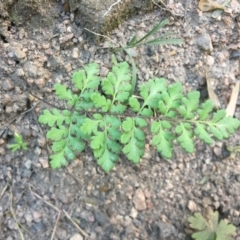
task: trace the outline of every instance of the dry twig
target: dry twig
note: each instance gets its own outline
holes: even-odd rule
[[[19,223],[17,219],[14,211],[12,205],[12,201],[13,197],[12,190],[10,192],[10,211],[16,223],[17,227],[21,240],[25,240],[24,236],[19,226]]]
[[[87,238],[89,239],[89,237],[87,233],[81,228],[80,228],[76,222],[72,220],[68,213],[64,210],[63,211],[65,215],[71,222],[79,231],[79,232]]]
[[[111,11],[112,7],[116,5],[122,1],[120,0],[118,0],[118,1],[112,4],[107,11],[103,16],[104,17]]]

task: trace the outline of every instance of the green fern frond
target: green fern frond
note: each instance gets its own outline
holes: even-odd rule
[[[141,85],[139,96],[131,96],[132,88],[131,75],[128,63],[124,62],[119,63],[115,60],[114,65],[106,77],[102,79],[98,76],[99,68],[97,64],[89,64],[79,71],[73,74],[72,81],[78,92],[74,93],[61,84],[55,84],[56,95],[62,100],[66,100],[69,108],[63,111],[55,108],[51,110],[44,110],[38,122],[48,125],[50,129],[47,134],[47,138],[52,142],[51,166],[55,168],[67,165],[68,160],[74,160],[79,153],[84,150],[88,143],[98,163],[106,172],[110,171],[118,160],[121,152],[125,154],[128,160],[134,163],[139,163],[143,155],[146,142],[146,132],[150,129],[152,137],[150,142],[165,159],[171,159],[174,153],[174,146],[178,144],[187,152],[192,153],[194,149],[194,144],[197,138],[211,145],[215,139],[220,140],[230,137],[239,127],[240,123],[238,119],[226,116],[225,110],[214,111],[212,102],[208,100],[203,103],[199,103],[200,94],[196,90],[183,95],[183,88],[180,82],[168,85],[165,78],[154,78]]]

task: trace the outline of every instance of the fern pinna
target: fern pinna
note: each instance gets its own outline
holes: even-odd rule
[[[181,82],[167,85],[164,78],[151,79],[140,86],[140,96],[130,95],[132,88],[131,73],[127,62],[114,63],[111,70],[105,78],[99,78],[99,66],[95,63],[88,64],[83,69],[74,73],[72,79],[77,95],[60,83],[54,86],[58,98],[66,101],[70,109],[60,110],[55,108],[43,111],[39,118],[39,122],[47,125],[51,128],[47,133],[47,138],[53,142],[52,146],[51,165],[55,169],[67,164],[68,160],[74,160],[78,154],[84,150],[88,143],[98,163],[106,172],[110,171],[118,160],[121,152],[125,154],[126,158],[134,163],[138,163],[143,155],[146,142],[144,129],[149,127],[152,135],[151,143],[164,158],[169,159],[173,156],[173,146],[178,144],[185,150],[191,154],[194,150],[194,142],[197,137],[206,143],[211,144],[214,138],[221,140],[228,137],[236,131],[240,124],[238,119],[226,116],[225,110],[213,111],[214,106],[210,99],[200,105],[199,100],[200,94],[196,91],[183,95]]]

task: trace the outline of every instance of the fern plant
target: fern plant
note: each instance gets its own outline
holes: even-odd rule
[[[54,88],[59,99],[65,100],[69,108],[64,110],[54,108],[50,110],[46,109],[39,118],[39,122],[47,125],[51,128],[47,133],[47,138],[53,142],[51,159],[50,163],[53,168],[58,168],[67,164],[68,160],[72,160],[89,145],[99,165],[106,171],[110,171],[118,160],[121,152],[125,154],[126,158],[134,163],[138,163],[143,155],[146,142],[145,132],[149,129],[152,135],[151,143],[164,158],[170,159],[173,154],[173,146],[178,144],[185,150],[191,154],[194,150],[194,141],[198,138],[206,143],[211,144],[214,138],[221,140],[233,134],[240,124],[238,119],[226,116],[225,110],[213,111],[214,104],[209,100],[201,104],[199,102],[200,92],[194,91],[184,95],[182,86],[180,82],[168,85],[164,78],[151,79],[140,86],[140,92],[139,96],[132,95],[131,73],[127,62],[115,62],[112,69],[105,78],[101,79],[99,75],[99,66],[95,63],[88,64],[83,69],[74,73],[72,79],[75,88],[74,92],[61,84],[56,84]]]
[[[228,224],[227,220],[220,220],[220,223],[219,220],[219,215],[217,211],[215,212],[209,212],[206,219],[199,213],[195,213],[193,217],[189,217],[188,221],[190,222],[190,226],[193,230],[194,229],[199,231],[192,234],[192,238],[198,240],[233,240],[232,236],[236,236],[236,228],[233,224]]]

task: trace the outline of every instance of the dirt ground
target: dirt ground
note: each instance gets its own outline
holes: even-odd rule
[[[144,46],[136,49],[138,55],[135,59],[138,73],[138,83],[146,81],[153,77],[165,77],[169,83],[180,81],[186,91],[199,89],[202,99],[208,98],[206,82],[206,67],[211,80],[211,84],[221,103],[221,108],[227,108],[233,86],[240,80],[240,4],[238,0],[232,0],[228,7],[228,11],[222,13],[220,21],[211,17],[212,12],[201,12],[198,8],[198,1],[177,1],[169,0],[166,6],[157,6],[153,12],[146,14],[140,13],[126,21],[113,31],[103,43],[95,44],[88,38],[86,30],[74,21],[74,15],[64,12],[60,2],[56,4],[56,21],[34,28],[30,27],[27,22],[23,25],[10,24],[7,29],[8,38],[0,35],[0,194],[0,240],[31,240],[68,239],[73,240],[89,239],[96,240],[171,240],[175,239],[184,240],[191,239],[191,231],[187,219],[195,212],[205,213],[210,209],[220,212],[220,219],[224,218],[237,227],[236,239],[240,240],[240,167],[239,154],[228,152],[227,147],[240,145],[239,129],[230,139],[207,146],[200,141],[196,142],[196,152],[188,155],[176,146],[172,161],[161,159],[155,151],[149,147],[139,165],[135,165],[122,158],[108,175],[98,167],[91,152],[85,151],[66,167],[54,171],[49,166],[50,143],[46,139],[47,127],[39,124],[37,119],[44,109],[51,108],[50,104],[59,105],[63,104],[55,96],[53,88],[54,83],[63,83],[71,87],[70,80],[73,72],[92,62],[100,63],[101,76],[105,76],[111,67],[111,51],[103,47],[110,43],[123,44],[130,40],[135,33],[139,38],[147,33],[155,24],[168,17],[170,24],[163,29],[162,33],[172,31],[179,37],[184,38],[184,44],[148,47]],[[28,150],[12,153],[6,146],[13,142],[13,132],[20,133],[28,144]],[[234,117],[240,118],[240,100],[238,99]],[[118,60],[129,60],[127,56],[122,53],[117,55]]]

